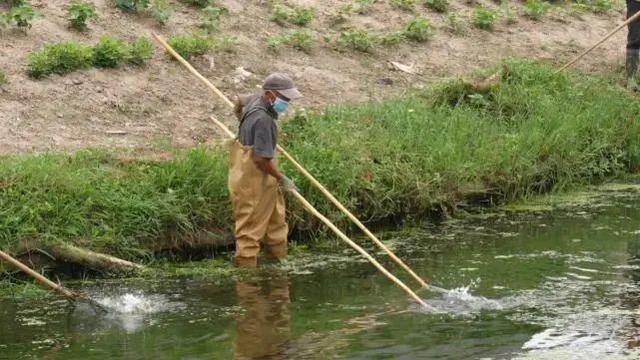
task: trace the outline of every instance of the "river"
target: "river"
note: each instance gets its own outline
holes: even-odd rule
[[[333,251],[305,251],[281,269],[270,267],[232,278],[182,278],[120,281],[106,280],[86,285],[82,289],[114,310],[104,315],[85,305],[72,306],[55,297],[42,300],[0,298],[0,359],[424,359],[640,359],[640,216],[638,187],[631,186],[627,189],[603,190],[582,205],[561,206],[551,211],[526,211],[489,210],[436,224],[430,223],[380,234],[426,281],[450,290],[444,294],[422,290],[418,293],[440,313],[425,312],[410,301],[405,294],[354,253],[337,245]],[[402,274],[401,278],[416,288],[409,277]]]

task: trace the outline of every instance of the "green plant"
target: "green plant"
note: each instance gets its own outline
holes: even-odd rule
[[[92,64],[97,67],[116,67],[124,61],[128,53],[128,47],[123,41],[109,36],[102,36],[92,50],[93,54],[92,60]]]
[[[4,71],[0,69],[0,86],[7,83],[8,82],[7,77]]]
[[[168,44],[172,46],[176,52],[178,52],[183,58],[188,59],[192,57],[206,54],[213,46],[212,40],[209,38],[200,36],[196,34],[186,35],[176,36],[168,39]]]
[[[277,50],[281,45],[287,45],[292,47],[295,49],[307,52],[310,50],[313,44],[313,35],[311,31],[305,30],[293,30],[283,35],[270,37],[268,40],[268,44],[269,48],[273,50]]]
[[[217,50],[221,51],[230,52],[234,52],[236,48],[239,44],[238,38],[234,36],[220,36],[222,37],[211,38],[211,47]]]
[[[127,12],[134,12],[139,11],[145,9],[149,6],[149,0],[115,0],[116,6],[117,7],[121,10]]]
[[[337,40],[337,44],[342,48],[350,48],[358,51],[365,52],[370,52],[375,44],[375,38],[370,34],[368,30],[364,29],[354,29],[341,32]]]
[[[72,0],[66,7],[68,14],[68,19],[70,23],[73,28],[79,31],[83,31],[87,28],[86,21],[90,19],[94,19],[97,18],[97,14],[95,10],[95,6],[92,2],[80,0]]]
[[[546,14],[550,8],[550,4],[544,1],[540,0],[527,0],[524,5],[524,12],[525,16],[533,20],[538,20],[542,18]]]
[[[447,14],[446,19],[447,28],[453,33],[459,35],[463,34],[466,30],[466,27],[464,22],[461,18],[459,14],[456,12],[451,12]]]
[[[396,7],[405,11],[413,12],[415,6],[416,0],[391,0],[391,4]]]
[[[388,32],[380,34],[377,37],[377,41],[381,44],[386,46],[391,45],[396,45],[403,42],[406,38],[405,33],[402,31],[391,31],[393,32]]]
[[[491,9],[485,8],[479,6],[474,9],[473,19],[473,23],[476,27],[481,29],[488,30],[492,28],[494,24],[497,19],[498,15],[496,11]]]
[[[73,42],[65,42],[61,43],[48,45],[38,52],[32,53],[28,56],[28,71],[31,76],[35,78],[39,78],[51,74],[64,74],[81,68],[85,68],[91,66],[92,56],[92,51],[90,47]]]
[[[272,6],[271,17],[272,20],[280,25],[284,26],[288,23],[303,26],[307,25],[315,18],[315,8],[311,7],[295,6],[290,7],[280,3],[276,3]]]
[[[201,10],[200,21],[199,27],[206,31],[206,32],[210,34],[218,30],[221,16],[228,13],[227,9],[223,7],[208,6]]]
[[[7,12],[2,15],[2,19],[0,19],[3,23],[14,24],[18,27],[24,29],[31,28],[31,24],[32,20],[36,18],[36,13],[30,5],[26,3],[24,3],[21,5],[13,7]]]
[[[182,0],[182,1],[194,6],[202,8],[205,8],[211,6],[215,6],[216,0]]]
[[[446,12],[449,6],[449,1],[447,0],[425,0],[424,2],[425,6],[426,6],[431,9],[438,12]]]
[[[168,21],[171,15],[172,10],[167,0],[152,0],[149,6],[149,11],[152,17],[161,25],[165,25]]]
[[[404,34],[407,38],[415,41],[422,42],[426,41],[430,37],[433,28],[427,19],[421,18],[416,18],[406,23],[404,30]]]
[[[373,5],[378,1],[376,0],[357,0],[355,1],[354,12],[355,12],[362,15],[369,13],[373,7]]]
[[[604,13],[610,11],[614,8],[614,4],[612,0],[576,0],[576,8],[586,10],[595,13]]]
[[[153,51],[153,46],[149,39],[145,37],[140,37],[130,44],[129,44],[125,58],[128,63],[135,65],[141,65],[147,62],[151,58]]]

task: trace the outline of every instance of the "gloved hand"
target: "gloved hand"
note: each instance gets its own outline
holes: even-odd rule
[[[279,180],[278,183],[280,189],[284,191],[298,191],[298,189],[293,181],[287,177],[283,175]]]

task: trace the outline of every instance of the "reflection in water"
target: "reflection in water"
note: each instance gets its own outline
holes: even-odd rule
[[[257,359],[262,358],[277,359],[284,358],[283,354],[284,346],[290,335],[290,310],[289,281],[287,275],[279,274],[273,278],[236,282],[236,290],[239,305],[243,308],[244,312],[237,317],[237,334],[234,345],[235,359]]]

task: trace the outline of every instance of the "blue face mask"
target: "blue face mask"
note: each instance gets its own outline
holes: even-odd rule
[[[272,109],[278,113],[283,113],[288,107],[289,103],[287,101],[280,99],[282,98],[277,97],[275,101],[272,104]]]

